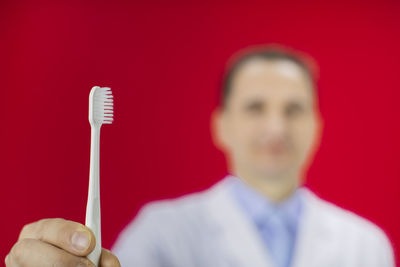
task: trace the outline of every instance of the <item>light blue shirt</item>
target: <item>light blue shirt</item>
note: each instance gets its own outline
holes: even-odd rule
[[[290,267],[293,254],[294,248],[296,241],[297,231],[302,209],[302,202],[300,193],[297,189],[286,201],[277,204],[272,202],[266,197],[254,189],[237,177],[230,175],[230,189],[234,197],[257,228],[269,254],[277,267]]]

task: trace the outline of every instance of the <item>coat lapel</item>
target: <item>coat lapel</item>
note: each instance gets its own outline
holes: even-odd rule
[[[263,243],[256,228],[242,211],[229,191],[228,185],[229,179],[224,179],[211,190],[208,208],[210,216],[211,223],[217,227],[215,232],[217,237],[215,242],[219,242],[218,246],[222,251],[224,259],[229,262],[228,266],[243,267],[273,267],[268,255],[267,249]]]
[[[323,266],[329,256],[332,249],[331,246],[332,242],[328,225],[324,220],[324,216],[321,212],[320,202],[321,200],[306,188],[301,188],[304,202],[304,207],[302,216],[300,220],[298,234],[292,263],[292,267],[310,267]]]

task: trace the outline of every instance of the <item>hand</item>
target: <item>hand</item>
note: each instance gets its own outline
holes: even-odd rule
[[[6,267],[13,267],[21,266],[32,267],[55,267],[74,266],[78,267],[89,266],[96,266],[89,260],[85,257],[95,248],[95,237],[93,233],[90,229],[83,225],[75,222],[62,219],[44,219],[24,226],[20,234],[18,239],[5,259]],[[109,250],[103,249],[100,260],[100,267],[120,267],[119,261]]]

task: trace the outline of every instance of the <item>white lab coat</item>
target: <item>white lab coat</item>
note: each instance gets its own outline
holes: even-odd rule
[[[255,267],[273,267],[268,251],[251,220],[246,215],[228,190],[226,178],[206,191],[189,195],[173,200],[169,200],[152,203],[143,208],[135,220],[123,230],[113,248],[123,267]],[[301,187],[301,192],[304,196],[304,209],[299,225],[298,237],[293,258],[292,267],[390,267],[395,266],[392,248],[388,239],[381,229],[370,222],[348,211],[342,209],[321,199],[309,190]]]

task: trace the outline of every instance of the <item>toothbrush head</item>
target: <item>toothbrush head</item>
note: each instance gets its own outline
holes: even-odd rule
[[[112,92],[110,87],[104,87],[94,86],[91,90],[89,97],[89,121],[91,125],[96,125],[101,126],[101,124],[111,124],[113,120],[113,97]]]

